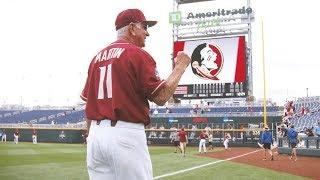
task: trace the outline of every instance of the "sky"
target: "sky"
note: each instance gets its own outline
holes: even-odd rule
[[[119,0],[115,1],[95,0],[0,0],[0,7],[0,105],[19,104],[26,106],[45,105],[63,106],[68,105],[74,105],[81,102],[79,95],[85,83],[88,66],[94,55],[103,48],[116,39],[116,32],[114,26],[114,22],[118,13],[127,8],[137,8],[142,10],[148,19],[157,20],[158,24],[148,30],[151,36],[147,38],[145,50],[153,56],[157,63],[157,67],[161,78],[165,79],[171,74],[172,33],[172,26],[169,22],[169,12],[173,12],[173,0]],[[318,80],[320,64],[318,53],[320,38],[319,34],[320,28],[317,13],[320,2],[312,0],[299,1],[285,0],[278,1],[274,0],[263,1],[259,0],[251,0],[251,6],[254,12],[255,20],[252,25],[253,57],[253,95],[258,98],[263,98],[262,49],[262,29],[261,24],[263,20],[264,42],[264,51],[266,67],[266,96],[279,104],[296,97],[315,96],[320,96],[320,84]],[[214,10],[218,8],[238,7],[239,0],[231,0],[225,1],[217,0],[214,2],[194,4],[193,8],[195,12],[203,10]]]

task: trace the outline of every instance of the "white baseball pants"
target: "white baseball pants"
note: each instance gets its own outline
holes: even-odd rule
[[[87,142],[87,167],[90,180],[150,180],[153,178],[151,161],[147,145],[144,124],[131,123],[122,121],[118,121],[115,127],[111,127],[111,120],[102,120],[98,126],[96,121],[92,121]]]
[[[203,152],[202,151],[202,146],[204,151],[205,153],[206,151],[206,143],[205,145],[206,141],[205,139],[200,139],[199,146],[199,153]]]
[[[33,135],[32,137],[33,141],[33,144],[37,144],[37,136]]]
[[[18,142],[19,136],[15,135],[14,136],[14,143],[17,144],[18,144]]]
[[[223,143],[223,144],[226,150],[227,148],[228,150],[229,139],[225,139]]]

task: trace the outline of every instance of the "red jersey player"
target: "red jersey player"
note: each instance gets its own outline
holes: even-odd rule
[[[188,142],[187,134],[185,130],[184,129],[183,127],[178,133],[178,134],[180,141],[180,148],[183,155],[184,157],[186,154],[186,145]]]
[[[208,136],[206,132],[206,130],[205,130],[201,131],[201,132],[199,136],[200,141],[199,142],[199,153],[202,153],[202,146],[203,148],[203,152],[206,153],[206,146],[205,142],[206,144],[206,138],[207,140]]]
[[[86,106],[85,111],[87,119],[89,134],[87,148],[87,165],[90,179],[127,179],[127,178],[140,180],[147,179],[152,179],[152,170],[150,157],[147,146],[145,131],[144,127],[150,123],[148,100],[154,102],[158,105],[164,105],[174,92],[182,75],[192,59],[183,53],[179,53],[176,58],[176,63],[172,73],[166,80],[161,80],[158,76],[156,69],[156,63],[152,57],[147,52],[142,49],[145,45],[145,40],[149,35],[148,28],[156,24],[156,21],[147,21],[143,13],[137,9],[127,9],[118,14],[115,23],[115,28],[118,34],[118,40],[101,50],[92,60],[89,67],[86,84],[81,95],[82,99],[86,101]]]

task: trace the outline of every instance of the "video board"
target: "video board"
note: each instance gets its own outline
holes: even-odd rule
[[[245,97],[248,95],[246,49],[245,36],[239,36],[235,37],[230,37],[215,39],[180,41],[174,42],[174,59],[179,51],[183,51],[191,57],[191,63],[187,68],[180,81],[178,87],[173,96],[175,98],[181,99],[212,98]]]

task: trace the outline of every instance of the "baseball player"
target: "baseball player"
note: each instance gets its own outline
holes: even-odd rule
[[[206,153],[206,140],[208,137],[206,133],[206,130],[202,130],[204,131],[200,132],[199,139],[200,139],[199,144],[199,152],[201,155],[202,151],[202,147],[203,148],[203,152]]]
[[[231,139],[231,135],[229,133],[225,133],[224,138],[223,144],[225,148],[225,150],[228,150],[229,144],[229,140]]]
[[[183,127],[178,133],[179,138],[180,142],[180,146],[181,152],[185,158],[186,155],[186,144],[188,144],[188,139],[186,131],[185,131]]]
[[[161,106],[165,104],[173,94],[181,77],[191,60],[185,53],[179,52],[175,59],[175,66],[171,74],[166,80],[161,80],[158,76],[156,69],[156,62],[149,53],[142,49],[145,45],[145,40],[149,35],[148,28],[155,25],[157,21],[147,21],[142,11],[135,9],[128,9],[119,13],[115,21],[115,28],[118,35],[117,40],[101,50],[92,60],[89,66],[87,80],[84,88],[81,94],[82,99],[86,101],[86,106],[85,111],[87,119],[87,125],[89,133],[87,147],[87,167],[90,180],[101,179],[112,179],[149,180],[153,179],[151,162],[146,139],[145,128],[150,122],[148,101],[151,101]]]
[[[17,144],[18,144],[19,138],[19,133],[17,129],[14,134],[14,143]]]
[[[37,134],[35,130],[33,130],[32,138],[33,142],[33,144],[37,144]]]
[[[175,149],[174,153],[181,152],[180,145],[180,143],[177,129],[174,130],[176,131],[174,131],[172,136],[171,143],[173,143],[175,147]]]
[[[1,142],[6,142],[6,133],[4,129],[2,132]]]

